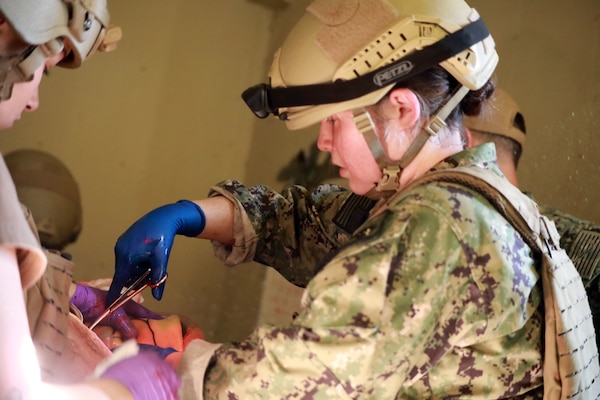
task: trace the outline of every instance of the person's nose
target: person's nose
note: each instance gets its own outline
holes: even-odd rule
[[[39,106],[39,94],[38,90],[35,90],[28,102],[27,102],[25,107],[25,111],[29,112],[33,112],[37,110]]]
[[[326,152],[330,152],[332,148],[332,138],[331,125],[329,121],[326,120],[321,122],[318,139],[317,142],[317,146],[320,151]]]

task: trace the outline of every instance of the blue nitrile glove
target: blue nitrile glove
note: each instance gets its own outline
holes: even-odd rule
[[[130,300],[121,307],[112,313],[99,323],[102,325],[107,325],[120,332],[124,339],[129,339],[136,338],[138,333],[130,318],[140,318],[163,319],[162,316],[153,312],[132,300]],[[77,284],[75,292],[69,301],[80,310],[84,318],[84,322],[93,323],[105,310],[107,291],[81,284]]]
[[[130,392],[135,400],[173,400],[178,398],[178,392],[181,382],[173,367],[154,353],[150,352],[141,352],[136,355],[124,359],[109,367],[99,378],[113,379],[123,384]]]
[[[155,284],[165,277],[168,260],[176,233],[177,234],[193,237],[198,236],[203,230],[205,226],[205,214],[197,204],[187,200],[181,200],[176,203],[165,205],[151,211],[134,223],[119,238],[115,246],[115,272],[107,297],[107,306],[118,297],[123,287],[128,287],[132,284],[145,272],[149,269],[151,270],[151,282]],[[162,298],[164,283],[152,289],[152,294],[158,301]]]

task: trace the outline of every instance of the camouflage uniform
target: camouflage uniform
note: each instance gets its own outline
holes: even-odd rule
[[[436,398],[542,398],[542,342],[541,285],[530,250],[508,222],[478,193],[459,185],[437,182],[410,190],[365,223],[351,236],[334,226],[332,220],[346,194],[334,185],[321,187],[311,194],[299,187],[292,187],[280,195],[262,186],[247,188],[234,181],[227,181],[213,189],[213,195],[224,195],[236,202],[239,212],[235,219],[236,244],[231,248],[217,247],[217,255],[230,264],[253,260],[273,266],[289,280],[300,285],[307,283],[301,311],[289,326],[260,326],[244,342],[223,344],[214,351],[205,370],[191,370],[193,352],[184,354],[182,398],[232,399],[297,398],[328,399],[332,398],[407,399]],[[499,174],[493,147],[481,146],[460,153],[438,165],[438,169],[461,165],[477,165]]]

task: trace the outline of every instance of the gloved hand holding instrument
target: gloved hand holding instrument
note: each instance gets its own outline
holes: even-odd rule
[[[131,321],[129,317],[140,318],[162,319],[162,316],[149,310],[132,300],[138,294],[148,286],[153,287],[163,283],[167,279],[167,275],[155,285],[150,284],[149,276],[151,270],[147,270],[141,277],[128,288],[113,302],[105,308],[106,298],[108,292],[98,289],[82,285],[78,285],[76,292],[71,298],[71,302],[78,307],[84,316],[84,321],[88,323],[90,319],[95,318],[95,319],[88,328],[93,329],[101,322],[116,329],[122,334],[124,339],[131,339],[137,337],[137,330]]]
[[[108,307],[105,307],[107,295],[107,291],[78,283],[75,292],[71,297],[70,302],[77,307],[83,316],[84,322],[90,324],[88,328],[92,329],[100,323],[107,325],[120,332],[124,339],[131,339],[137,337],[137,330],[129,318],[139,318],[162,319],[161,315],[157,314],[132,300],[134,296],[146,287],[146,285],[142,286],[136,284],[136,289],[119,298],[118,305],[116,302]],[[149,273],[144,276],[149,277]]]
[[[145,215],[128,228],[119,238],[115,246],[115,272],[106,301],[107,306],[114,302],[119,296],[123,288],[129,286],[149,270],[153,297],[159,301],[162,297],[168,260],[174,240],[175,235],[184,235],[190,237],[198,236],[204,229],[206,220],[204,213],[198,205],[188,200],[181,200],[175,203],[162,206],[151,211]]]

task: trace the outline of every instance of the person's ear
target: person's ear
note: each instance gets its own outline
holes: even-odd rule
[[[382,144],[383,149],[390,160],[399,160],[402,155],[406,150],[416,131],[421,117],[421,110],[418,96],[412,90],[405,88],[397,88],[390,91],[386,96],[384,101],[380,102],[377,108],[375,121],[385,121],[384,125],[378,127],[377,133]]]
[[[393,116],[398,122],[398,127],[409,131],[414,129],[414,128],[420,119],[421,113],[420,103],[417,95],[412,90],[405,88],[398,88],[391,91],[388,96],[389,102],[393,109],[394,115]]]
[[[465,127],[464,129],[468,148],[474,147],[476,144],[473,137],[471,130]]]

